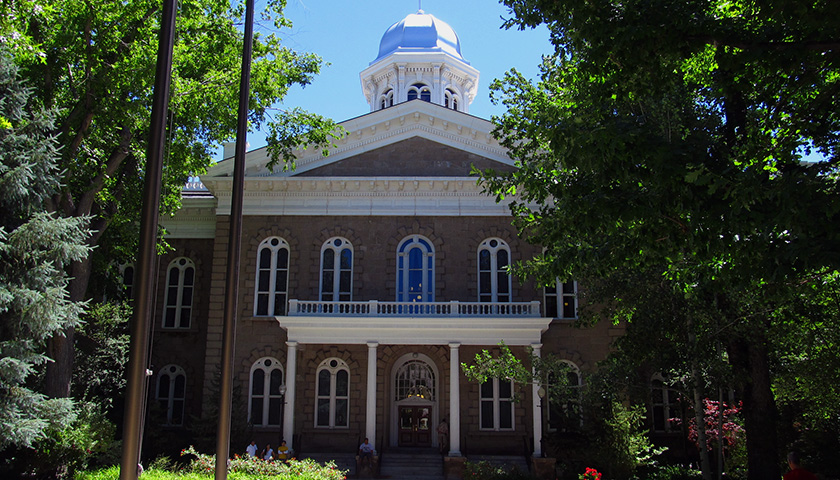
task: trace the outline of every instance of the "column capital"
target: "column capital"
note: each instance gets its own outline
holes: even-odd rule
[[[286,342],[285,342],[288,347],[294,348],[298,346],[298,342],[296,341],[288,341]]]
[[[376,348],[379,346],[379,342],[373,341],[368,341],[367,344],[368,348]]]
[[[459,342],[451,342],[447,345],[452,349],[458,349],[461,345],[461,343]]]

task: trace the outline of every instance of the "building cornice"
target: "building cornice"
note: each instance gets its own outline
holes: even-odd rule
[[[542,333],[548,329],[551,319],[539,317],[474,317],[421,317],[350,317],[285,316],[276,318],[279,325],[287,331],[289,340],[305,344],[365,344],[376,341],[381,345],[391,344],[410,345],[447,345],[454,342],[464,345],[496,345],[501,341],[510,346],[528,346],[542,341]]]
[[[244,198],[243,215],[355,215],[368,216],[419,215],[456,216],[460,215],[479,216],[509,216],[508,202],[498,203],[477,184],[477,179],[471,177],[266,177],[246,179]],[[232,177],[210,178],[205,183],[218,199],[217,215],[226,215],[230,213]]]
[[[212,197],[202,197],[200,198],[184,198],[182,207],[172,216],[161,217],[159,221],[161,226],[166,230],[165,238],[215,239],[216,221],[216,199]]]

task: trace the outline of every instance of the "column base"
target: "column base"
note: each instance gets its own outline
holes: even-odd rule
[[[377,478],[379,475],[379,456],[374,456],[368,457],[368,461],[363,461],[358,455],[355,457],[356,463],[356,478]]]
[[[464,473],[466,460],[466,457],[460,456],[448,456],[443,458],[444,462],[443,468],[444,470],[444,478],[447,480],[462,480]]]
[[[530,461],[531,473],[533,476],[540,480],[554,480],[556,477],[555,472],[556,458],[540,457],[531,457]]]

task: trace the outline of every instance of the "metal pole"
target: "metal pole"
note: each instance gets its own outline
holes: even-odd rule
[[[241,249],[242,217],[244,190],[245,151],[247,140],[247,121],[250,92],[250,81],[253,35],[254,0],[246,0],[246,13],[238,114],[231,203],[229,242],[227,261],[223,333],[222,344],[220,398],[216,450],[215,480],[223,480],[227,479],[227,462],[230,445],[230,425],[231,421],[233,362],[235,342],[236,318],[238,310],[238,295]]]
[[[171,71],[174,41],[176,6],[175,0],[164,0],[161,19],[153,101],[147,151],[143,204],[141,214],[140,236],[137,271],[138,275],[134,292],[133,311],[130,328],[130,348],[127,372],[127,387],[120,475],[120,480],[136,480],[138,474],[139,454],[142,441],[142,425],[146,393],[150,330],[154,313],[152,308],[156,273],[156,248],[164,152],[164,144],[171,78]]]

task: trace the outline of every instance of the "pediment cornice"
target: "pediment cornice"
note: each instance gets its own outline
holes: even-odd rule
[[[266,147],[246,153],[246,177],[292,177],[348,158],[411,138],[418,137],[481,156],[508,166],[514,165],[506,151],[492,135],[493,124],[486,120],[426,102],[415,100],[364,115],[341,123],[346,132],[344,137],[336,141],[325,156],[320,148],[309,147],[296,152],[296,169],[284,171],[278,168],[271,172],[266,166],[270,160]],[[206,185],[210,178],[231,175],[233,160],[228,158],[210,168],[202,180]]]

